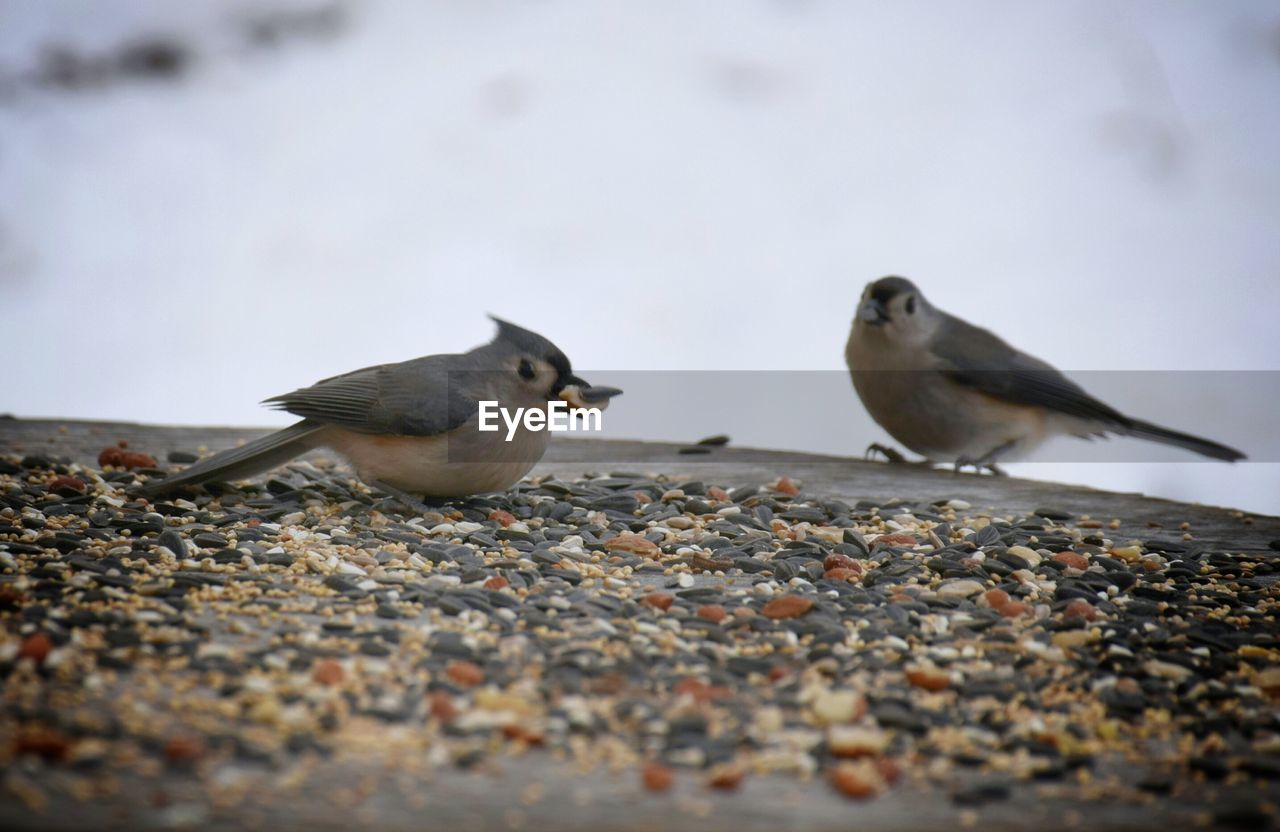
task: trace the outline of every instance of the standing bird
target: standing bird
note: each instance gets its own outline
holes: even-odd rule
[[[1178,446],[1215,459],[1233,461],[1245,458],[1243,453],[1224,445],[1128,417],[1095,398],[1045,362],[1017,350],[987,330],[972,325],[932,306],[912,281],[890,275],[869,284],[864,290],[844,353],[856,391],[873,419],[898,441],[928,460],[954,461],[958,472],[965,465],[1002,474],[996,462],[1026,453],[1052,436],[1065,434],[1088,438],[1110,432]],[[867,450],[882,452],[893,461],[903,461],[901,454],[877,444]]]
[[[167,478],[149,481],[142,489],[143,494],[157,494],[177,487],[247,478],[321,446],[331,448],[347,459],[363,481],[416,507],[418,503],[411,495],[454,497],[505,489],[525,475],[543,455],[549,440],[549,430],[527,430],[523,420],[509,441],[506,429],[480,431],[480,401],[493,401],[512,413],[517,408],[547,410],[548,403],[561,398],[576,407],[593,406],[603,409],[619,389],[593,386],[573,374],[568,357],[545,337],[493,317],[499,328],[495,339],[466,353],[432,355],[400,363],[374,366],[320,381],[312,386],[265,400],[273,407],[302,417],[302,421],[237,448],[223,451]]]

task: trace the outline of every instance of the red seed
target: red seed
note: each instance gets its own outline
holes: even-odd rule
[[[678,696],[688,695],[697,702],[704,703],[726,698],[732,695],[728,688],[721,686],[713,686],[695,677],[686,677],[676,684],[671,691]]]
[[[646,557],[657,558],[661,555],[661,551],[657,544],[638,534],[623,533],[604,542],[605,548],[609,551],[622,551]]]
[[[491,512],[488,516],[489,520],[498,522],[504,529],[513,523],[517,522],[516,517],[508,511],[498,509]]]
[[[655,792],[664,792],[670,789],[674,781],[674,773],[671,768],[656,762],[649,762],[641,770],[642,783],[647,790]]]
[[[746,767],[733,763],[726,763],[713,767],[708,778],[708,784],[713,788],[729,791],[736,790],[741,784],[746,774]]]
[[[316,683],[328,686],[336,685],[342,682],[345,675],[342,665],[334,659],[325,659],[316,663],[313,669],[312,678]]]
[[[1032,607],[1022,602],[1013,600],[1004,590],[998,589],[987,590],[984,596],[988,606],[994,609],[1004,617],[1012,618],[1032,612]]]
[[[1063,615],[1064,620],[1071,621],[1075,620],[1084,621],[1092,621],[1096,619],[1097,615],[1096,610],[1090,602],[1082,598],[1075,598],[1070,601],[1064,610]]]
[[[18,756],[29,754],[38,756],[48,762],[60,762],[68,758],[71,748],[71,742],[65,735],[53,730],[42,728],[35,728],[21,731],[14,740],[14,753]]]
[[[507,587],[509,583],[505,577],[499,576],[494,576],[487,579],[483,584],[485,588],[493,590],[500,590]]]
[[[867,799],[875,796],[883,789],[884,782],[873,763],[864,762],[842,762],[831,769],[829,779],[835,789],[845,796],[854,799]]]
[[[1074,552],[1067,551],[1052,554],[1052,560],[1064,566],[1086,571],[1089,565],[1089,561],[1084,557]]]
[[[940,669],[927,667],[907,669],[906,676],[908,681],[914,686],[932,692],[936,692],[946,689],[951,683],[950,675]]]
[[[862,572],[862,565],[856,560],[846,555],[840,554],[831,554],[824,559],[823,564],[825,570],[842,569],[848,569]]]
[[[729,494],[722,488],[715,486],[711,486],[707,488],[707,495],[719,502],[724,502],[729,501]]]
[[[915,537],[909,534],[901,533],[895,533],[891,534],[885,534],[878,537],[873,543],[880,544],[914,546],[918,542]]]
[[[30,658],[38,665],[43,664],[53,648],[53,644],[49,636],[44,633],[35,633],[25,638],[18,652],[18,658]]]
[[[99,466],[104,467],[108,465],[130,469],[142,467],[155,467],[157,463],[154,458],[147,454],[123,450],[127,444],[123,442],[117,446],[105,448],[98,455]]]
[[[642,602],[648,605],[665,611],[671,607],[675,600],[674,596],[668,593],[660,592],[653,592],[643,597]]]
[[[789,477],[783,477],[780,478],[774,487],[774,491],[792,496],[798,495],[801,491],[792,481]]]
[[[520,724],[508,724],[501,728],[502,733],[505,738],[512,741],[521,741],[528,745],[542,745],[545,739],[543,732],[539,729]]]
[[[154,468],[157,464],[156,460],[151,456],[147,454],[138,452],[123,452],[120,465],[130,470],[137,468]]]
[[[443,723],[453,722],[457,715],[457,710],[453,703],[452,697],[443,691],[438,691],[431,694],[429,698],[429,709],[432,716]]]
[[[445,670],[446,676],[456,684],[468,687],[473,687],[484,682],[486,673],[477,665],[469,661],[457,660],[449,663]]]
[[[787,595],[768,602],[761,610],[762,614],[772,619],[781,619],[798,618],[808,613],[814,607],[814,600],[794,595]]]
[[[163,751],[165,759],[170,763],[176,765],[190,764],[204,754],[204,746],[199,737],[185,735],[171,738],[166,744]]]
[[[721,622],[727,615],[725,608],[721,605],[717,604],[709,604],[699,607],[695,613],[697,617],[716,623]]]
[[[68,497],[85,493],[86,489],[85,483],[76,477],[72,476],[59,476],[52,480],[48,486],[49,490],[55,492],[61,496]]]
[[[823,577],[828,580],[841,581],[847,581],[857,579],[861,577],[860,571],[842,567],[829,569],[825,572]]]

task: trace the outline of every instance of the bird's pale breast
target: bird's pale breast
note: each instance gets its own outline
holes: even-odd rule
[[[447,434],[425,437],[367,434],[336,428],[327,430],[324,443],[345,457],[365,482],[380,482],[411,493],[437,497],[458,496],[506,489],[530,471],[541,457],[549,439],[549,433],[518,430],[510,443],[505,441],[505,432],[477,432],[471,422]]]

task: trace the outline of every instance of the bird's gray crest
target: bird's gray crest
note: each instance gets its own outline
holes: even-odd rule
[[[521,350],[542,356],[561,352],[550,340],[538,334],[490,314],[490,318],[498,325],[498,333],[495,340],[512,345]]]
[[[533,355],[548,361],[563,376],[571,373],[570,362],[563,352],[547,338],[490,314],[489,316],[498,326],[498,333],[493,343],[511,346],[523,353]]]
[[[879,279],[871,284],[869,291],[870,297],[882,304],[887,304],[892,298],[905,293],[914,293],[919,297],[920,291],[911,281],[903,277],[890,275]]]

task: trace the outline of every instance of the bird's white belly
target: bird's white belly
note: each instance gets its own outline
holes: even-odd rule
[[[361,480],[371,484],[382,483],[407,492],[434,497],[462,496],[506,489],[530,471],[545,451],[549,436],[547,432],[518,431],[511,442],[504,441],[504,433],[478,433],[468,425],[446,435],[425,437],[367,434],[336,428],[327,430],[323,443],[341,454],[352,464]]]

